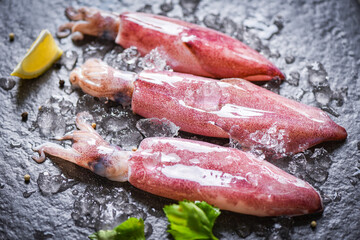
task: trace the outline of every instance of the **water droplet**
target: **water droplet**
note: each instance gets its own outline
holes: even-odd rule
[[[27,191],[23,192],[23,197],[25,198],[29,198],[32,194],[36,192],[36,190],[32,191]]]
[[[281,56],[280,52],[277,50],[273,51],[271,51],[270,57],[273,58],[280,58]]]
[[[339,117],[340,115],[335,109],[330,106],[321,106],[320,108],[324,111],[325,111],[332,115],[336,117]]]
[[[331,197],[325,194],[323,195],[322,196],[323,202],[325,205],[331,203],[329,202],[333,202],[332,201]]]
[[[17,148],[21,147],[21,142],[19,142],[14,140],[10,142],[10,147],[13,148]]]
[[[148,4],[145,5],[145,6],[137,10],[137,12],[141,12],[148,13],[152,14],[153,13],[152,6]]]
[[[295,57],[293,56],[287,56],[285,57],[285,61],[287,64],[291,64],[294,63],[295,59]]]
[[[73,189],[72,194],[76,196],[76,194],[77,196],[79,192],[78,191],[78,190],[74,190]]]
[[[289,78],[286,80],[290,85],[297,86],[299,85],[300,73],[295,71],[289,73],[290,77],[291,78]]]
[[[145,237],[147,238],[151,236],[153,232],[153,228],[151,224],[149,223],[145,223],[144,226]]]
[[[52,233],[36,230],[35,229],[35,233],[33,235],[34,239],[40,240],[44,240],[53,238],[54,235]]]
[[[15,80],[9,77],[5,78],[6,77],[1,77],[0,80],[0,87],[4,89],[5,90],[11,90],[16,84]]]
[[[244,238],[248,237],[251,233],[251,229],[249,225],[245,223],[238,223],[235,229],[236,234],[240,237],[243,238]]]
[[[276,77],[270,80],[270,81],[263,85],[263,87],[275,93],[279,94],[280,86],[282,82],[280,79],[281,78]]]
[[[160,5],[160,9],[164,12],[168,12],[172,11],[174,7],[173,5],[173,1],[171,0],[164,0],[162,4]]]
[[[358,180],[350,177],[349,179],[350,183],[354,186],[356,186],[358,181],[356,181]]]
[[[337,191],[336,190],[333,197],[333,201],[336,202],[340,202],[342,198],[342,194]]]

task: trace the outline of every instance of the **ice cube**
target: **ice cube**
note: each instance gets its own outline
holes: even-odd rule
[[[329,154],[328,153],[324,148],[316,148],[314,151],[313,155],[309,158],[313,159],[314,163],[320,166],[325,169],[329,169],[332,163],[332,161]]]
[[[330,102],[332,97],[332,91],[329,86],[318,86],[320,87],[315,87],[314,86],[313,91],[315,98],[315,99],[319,104],[323,106],[327,106]]]
[[[72,50],[67,50],[63,55],[61,58],[60,63],[65,66],[66,69],[70,71],[73,69],[77,61],[78,57],[78,53],[76,51]]]
[[[306,173],[306,165],[307,161],[305,155],[302,153],[298,153],[291,157],[291,160],[289,161],[288,168],[288,172],[295,176],[300,178],[301,179],[305,179]]]
[[[211,82],[203,84],[201,86],[196,89],[186,89],[184,94],[185,96],[184,100],[186,105],[196,108],[202,109],[206,109],[208,111],[215,111],[220,110],[222,106],[221,104],[221,100],[224,96],[223,97],[222,91],[217,82]]]
[[[182,9],[184,16],[190,15],[195,13],[195,12],[200,1],[201,0],[180,0],[180,2],[179,3]]]
[[[316,182],[317,182],[321,184],[325,182],[328,176],[328,171],[320,166],[313,164],[307,164],[306,168],[306,172],[309,177]]]
[[[307,67],[309,75],[308,78],[309,83],[314,87],[324,86],[328,86],[328,76],[326,71],[324,67],[321,63],[317,62],[316,62],[309,66]]]
[[[232,36],[236,33],[237,29],[237,26],[235,22],[229,18],[225,17],[222,21],[220,31],[228,35]]]
[[[204,17],[203,21],[206,27],[217,30],[220,30],[221,26],[220,14],[208,14]]]
[[[53,137],[62,136],[65,132],[66,126],[68,121],[73,118],[74,112],[74,108],[73,104],[69,101],[65,100],[64,98],[52,96],[41,108],[40,107],[35,124],[39,129],[41,136],[49,138]]]
[[[62,184],[65,179],[60,175],[56,175],[52,176],[47,172],[42,172],[44,173],[40,173],[38,178],[37,181],[38,186],[43,195],[53,194],[58,193],[60,189]]]
[[[43,137],[52,138],[50,137],[60,136],[64,135],[65,131],[65,120],[57,115],[56,111],[52,108],[48,108],[42,107],[42,109],[39,113],[37,117],[37,121],[36,121],[39,128],[40,133]]]
[[[136,128],[146,137],[173,137],[178,135],[178,132],[180,128],[170,121],[164,118],[162,119],[154,118],[150,118],[148,119],[140,119],[136,124]]]

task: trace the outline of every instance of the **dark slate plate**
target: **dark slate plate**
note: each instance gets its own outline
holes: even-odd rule
[[[0,239],[84,239],[95,230],[112,227],[123,221],[129,216],[142,217],[146,224],[145,230],[148,239],[162,239],[171,238],[166,232],[167,222],[161,207],[173,202],[138,190],[126,183],[114,183],[97,176],[81,168],[57,159],[48,160],[40,165],[31,160],[32,146],[48,141],[52,137],[74,129],[74,117],[77,111],[87,110],[93,112],[99,130],[104,137],[125,148],[136,146],[143,137],[135,127],[136,121],[141,118],[133,115],[130,110],[83,95],[80,91],[73,91],[68,80],[69,71],[64,64],[60,68],[53,67],[40,77],[31,81],[8,77],[12,70],[42,29],[49,29],[54,35],[58,26],[65,21],[64,10],[67,5],[86,5],[119,12],[126,11],[149,11],[157,14],[161,13],[218,29],[242,40],[269,58],[287,75],[288,80],[279,87],[274,84],[266,86],[286,97],[292,97],[306,104],[321,107],[328,112],[333,120],[347,129],[349,136],[345,142],[324,144],[302,154],[273,162],[283,169],[308,181],[320,191],[325,203],[325,211],[321,214],[299,217],[261,218],[232,213],[223,211],[215,226],[214,233],[221,239],[238,239],[244,237],[248,239],[360,239],[360,193],[358,189],[360,178],[360,79],[359,75],[360,61],[360,3],[354,0],[338,1],[287,1],[283,0],[271,1],[200,1],[192,0],[170,1],[90,1],[86,2],[54,1],[0,0],[0,31],[1,35],[0,94],[1,107],[0,154]],[[64,51],[75,51],[79,56],[75,65],[81,65],[84,59],[91,57],[104,57],[110,64],[123,49],[108,41],[89,38],[78,44],[73,44],[69,37],[58,41]],[[26,184],[23,179],[25,174],[31,174],[30,183]],[[15,32],[15,40],[10,42],[7,35],[11,32]],[[204,139],[223,145],[228,142],[214,139]],[[27,121],[22,121],[21,114],[26,111],[28,115]],[[317,228],[311,228],[309,223],[315,219],[317,223]],[[59,87],[59,80],[65,80],[65,87]],[[319,88],[315,85],[320,81],[325,87]],[[65,62],[71,67],[71,58]],[[181,137],[193,137],[181,133]],[[121,68],[132,68],[122,64]]]

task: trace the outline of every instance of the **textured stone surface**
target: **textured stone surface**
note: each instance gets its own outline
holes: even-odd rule
[[[170,238],[166,232],[167,222],[161,207],[173,201],[151,195],[136,189],[127,183],[114,183],[99,177],[81,168],[57,159],[38,164],[31,160],[32,146],[47,141],[55,135],[70,131],[74,128],[73,118],[76,112],[87,109],[94,114],[98,129],[105,138],[126,148],[135,147],[142,138],[135,125],[139,117],[132,115],[131,111],[84,96],[77,102],[82,93],[71,89],[68,79],[69,69],[73,63],[71,58],[58,69],[54,67],[37,79],[29,80],[9,78],[9,74],[42,29],[48,28],[54,35],[57,27],[66,20],[63,13],[66,6],[73,4],[77,6],[86,5],[119,12],[128,10],[133,11],[138,10],[169,15],[218,29],[242,40],[269,58],[287,75],[289,80],[278,87],[274,84],[267,84],[270,89],[307,104],[320,107],[329,112],[333,120],[346,128],[349,135],[345,142],[324,144],[302,154],[275,162],[281,168],[308,181],[321,192],[326,207],[322,214],[289,218],[260,218],[227,212],[223,212],[215,225],[215,235],[222,239],[238,239],[244,237],[248,239],[360,239],[360,114],[360,27],[360,4],[357,0],[333,1],[312,0],[242,1],[198,1],[194,0],[164,1],[138,0],[110,1],[54,1],[0,0],[0,49],[1,53],[0,76],[1,127],[0,132],[0,239],[84,239],[95,230],[112,227],[130,216],[145,218],[147,239],[163,239]],[[93,56],[104,57],[110,62],[112,53],[120,53],[122,49],[109,42],[90,38],[79,44],[73,44],[69,38],[58,40],[62,49],[76,52],[79,56],[76,64],[80,65],[84,59]],[[16,34],[14,41],[10,42],[8,35],[11,31]],[[31,179],[29,183],[24,182],[24,174],[30,174]],[[317,220],[317,226],[314,230],[309,225],[312,220]],[[21,114],[26,111],[28,115],[27,121],[22,121]],[[65,87],[59,87],[59,80],[65,80]],[[181,134],[182,137],[193,137],[188,134]]]

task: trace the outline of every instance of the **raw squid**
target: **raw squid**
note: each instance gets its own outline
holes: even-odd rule
[[[262,150],[267,156],[280,157],[290,154],[300,152],[308,148],[325,141],[342,140],[347,137],[346,130],[332,121],[326,113],[317,108],[308,106],[281,96],[241,79],[224,79],[220,81],[186,74],[164,71],[143,71],[138,74],[117,70],[98,59],[90,59],[81,68],[77,68],[70,74],[70,80],[73,85],[81,87],[84,92],[97,97],[106,97],[121,104],[126,105],[131,103],[133,112],[147,118],[165,118],[176,124],[183,131],[210,137],[228,138],[229,136],[239,142],[243,148],[256,148]]]
[[[73,8],[66,8],[66,14],[69,19],[74,21],[65,24],[59,27],[58,37],[63,37],[68,35],[70,28],[73,33],[73,39],[82,39],[84,34],[107,38],[113,40],[118,44],[125,48],[132,46],[136,46],[141,54],[145,55],[153,49],[157,48],[164,58],[174,71],[215,78],[225,78],[234,77],[243,78],[252,81],[266,81],[277,77],[284,80],[284,75],[269,61],[257,52],[241,42],[231,37],[219,32],[179,20],[161,16],[137,12],[133,13],[126,12],[121,14],[105,12],[98,9],[83,7],[76,10]]]
[[[323,207],[319,194],[307,183],[290,175],[266,161],[258,159],[252,154],[243,152],[237,149],[223,147],[203,142],[176,138],[148,138],[142,141],[137,151],[124,151],[106,142],[85,120],[90,116],[84,112],[77,115],[76,123],[79,129],[58,139],[60,140],[73,139],[72,148],[65,148],[53,143],[45,143],[33,149],[40,153],[39,157],[33,157],[36,161],[41,162],[45,160],[45,153],[74,163],[90,170],[97,174],[114,181],[129,181],[133,186],[156,195],[176,200],[196,200],[205,201],[222,209],[247,214],[260,216],[299,215],[321,211]]]

